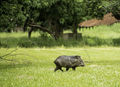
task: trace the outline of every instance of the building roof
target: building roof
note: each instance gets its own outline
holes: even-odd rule
[[[105,15],[104,15],[103,19],[99,20],[97,19],[93,19],[85,21],[79,24],[79,26],[84,26],[88,27],[92,26],[105,25],[110,25],[115,23],[119,21],[111,14],[113,13],[109,13]]]

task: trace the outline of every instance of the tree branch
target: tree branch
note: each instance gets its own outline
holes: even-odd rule
[[[52,35],[54,34],[49,30],[46,28],[39,25],[35,25],[31,24],[28,26],[38,28],[42,31],[45,32],[47,32]]]
[[[0,56],[0,59],[9,61],[13,61],[12,60],[6,59],[3,57],[9,56],[14,52],[18,49],[17,48],[8,53],[2,56]]]
[[[3,57],[11,55],[11,54],[17,50],[17,48],[15,49],[9,53],[6,54],[2,56],[0,56],[0,58],[4,58]]]
[[[26,54],[21,53],[17,54],[11,54],[17,50],[17,48],[8,53],[2,56],[0,56],[0,60],[13,61],[13,59],[6,59],[7,56],[13,56],[22,55],[30,57],[34,57],[34,56]]]

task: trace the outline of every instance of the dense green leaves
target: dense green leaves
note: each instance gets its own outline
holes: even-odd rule
[[[84,5],[86,9],[85,8],[86,12],[86,15],[89,16],[100,18],[102,18],[104,14],[104,12],[105,12],[103,7],[102,0],[83,0],[83,1],[85,5]]]
[[[27,29],[27,27],[34,24],[35,25],[34,27],[37,28],[41,28],[39,29],[45,32],[48,31],[49,33],[52,32],[52,35],[58,36],[62,35],[64,29],[66,29],[71,28],[75,33],[78,26],[78,24],[88,18],[99,17],[97,18],[102,18],[102,17],[104,13],[104,9],[102,5],[102,1],[100,0],[8,0],[6,1],[1,1],[0,6],[0,13],[1,11],[0,20],[1,18],[0,27],[1,31],[6,31],[3,29],[8,29],[12,30],[16,27],[23,27],[24,25],[24,29]],[[36,25],[38,26],[36,27],[35,27]]]
[[[104,3],[106,11],[106,13],[112,12],[113,16],[119,20],[120,20],[120,0],[115,0],[109,1],[111,0],[105,0]]]
[[[111,11],[116,18],[120,20],[120,0],[115,0],[117,1],[113,1]]]
[[[0,19],[0,31],[11,31],[11,28],[12,30],[15,26],[22,25],[25,17],[24,16],[21,10],[22,6],[23,5],[17,4],[19,3],[15,0],[11,1],[13,0],[10,0],[6,1],[1,1],[0,8],[0,15],[1,13],[0,17],[1,21]]]

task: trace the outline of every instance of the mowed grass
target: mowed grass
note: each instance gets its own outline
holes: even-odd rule
[[[97,26],[93,28],[89,29],[82,29],[82,31],[81,31],[84,36],[95,37],[102,39],[115,39],[120,38],[120,34],[119,36],[120,32],[120,23],[115,23],[117,24],[114,24],[110,26],[111,25],[107,26],[105,25],[101,26]]]
[[[13,61],[0,60],[0,87],[120,87],[120,48],[112,47],[101,48],[95,47],[97,48],[92,47],[84,48],[69,48],[60,47],[56,48],[20,48],[10,56],[9,56],[5,58]],[[63,68],[65,72],[61,72],[61,71],[54,72],[54,70],[55,66],[53,62],[59,55],[80,55],[85,62],[86,67],[78,67],[75,72],[74,70],[73,72],[71,68],[67,73],[65,70],[65,68]],[[4,48],[0,48],[0,56],[10,52],[16,48],[10,48],[8,49]]]
[[[93,28],[89,29],[85,29],[83,28],[80,32],[82,33],[84,41],[86,44],[86,45],[91,46],[120,46],[120,23],[115,23],[117,24],[114,24],[110,26],[104,26],[106,25],[102,26],[97,26],[92,29]]]

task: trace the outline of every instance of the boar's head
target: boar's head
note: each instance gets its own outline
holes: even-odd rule
[[[81,56],[75,56],[79,63],[79,66],[84,67],[85,65],[82,59],[81,60]]]

